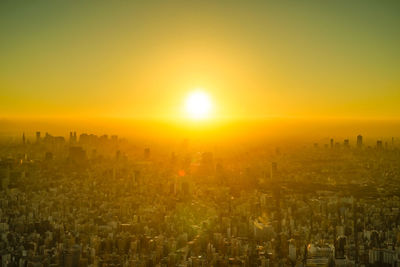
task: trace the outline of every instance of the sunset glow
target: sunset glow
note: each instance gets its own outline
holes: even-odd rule
[[[112,1],[108,0],[84,1],[21,0],[0,2],[0,236],[0,266],[54,266],[65,267],[142,266],[183,267],[206,266],[266,267],[341,266],[353,267],[400,266],[400,1],[295,1],[160,1]]]
[[[191,119],[204,119],[208,117],[212,108],[212,105],[211,100],[207,93],[199,90],[190,93],[186,100],[185,107],[186,107],[186,111],[188,115]]]

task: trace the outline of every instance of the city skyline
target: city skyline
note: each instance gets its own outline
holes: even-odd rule
[[[95,0],[73,1],[43,0],[0,1],[0,267],[342,267],[400,267],[400,1],[344,0],[321,1],[317,0],[168,0]]]

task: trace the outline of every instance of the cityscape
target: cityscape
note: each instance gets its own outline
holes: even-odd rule
[[[0,267],[396,267],[400,264],[400,0],[145,0],[1,0],[0,5]]]
[[[308,144],[292,150],[260,147],[245,151],[196,151],[191,148],[190,140],[185,139],[173,149],[166,149],[136,146],[115,135],[98,135],[72,132],[66,137],[37,132],[35,136],[21,135],[20,140],[1,144],[0,176],[2,193],[0,198],[1,266],[398,266],[400,259],[400,195],[399,174],[400,140],[393,138],[387,141],[377,140],[375,144],[364,144],[362,135],[340,141],[332,138],[325,144]]]

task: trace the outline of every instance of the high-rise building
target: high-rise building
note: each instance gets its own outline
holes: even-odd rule
[[[71,250],[69,249],[64,249],[62,253],[62,260],[63,266],[68,267],[73,266],[73,254]]]
[[[377,140],[377,149],[379,150],[383,149],[383,144],[382,140]]]
[[[117,144],[118,142],[118,136],[116,135],[112,135],[111,137],[111,141],[113,144]]]
[[[80,164],[84,163],[86,160],[86,152],[82,147],[78,146],[74,146],[69,148],[69,159],[73,162],[79,164]]]
[[[76,132],[70,132],[69,143],[73,145],[77,143],[77,137]]]
[[[332,137],[330,140],[330,147],[333,148],[334,148],[334,140]]]
[[[27,144],[26,143],[25,133],[23,133],[22,140],[23,145]]]
[[[270,175],[271,179],[272,179],[276,178],[277,174],[277,162],[272,162],[271,165],[271,170]]]
[[[344,146],[345,148],[349,148],[349,139],[345,139],[344,142]]]
[[[36,143],[40,143],[41,139],[41,134],[38,130],[36,133]]]
[[[0,162],[0,189],[5,190],[7,189],[10,181],[10,169],[8,164],[3,162]]]
[[[363,139],[362,135],[358,135],[357,138],[357,148],[362,148],[363,143]]]
[[[145,148],[144,151],[144,157],[146,160],[150,158],[150,148]]]

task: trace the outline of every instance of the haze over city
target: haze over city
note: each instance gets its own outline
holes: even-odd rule
[[[400,1],[288,1],[155,1],[99,1],[4,0],[0,5],[0,267],[154,267],[242,266],[283,267],[289,266],[392,267],[400,264]]]

